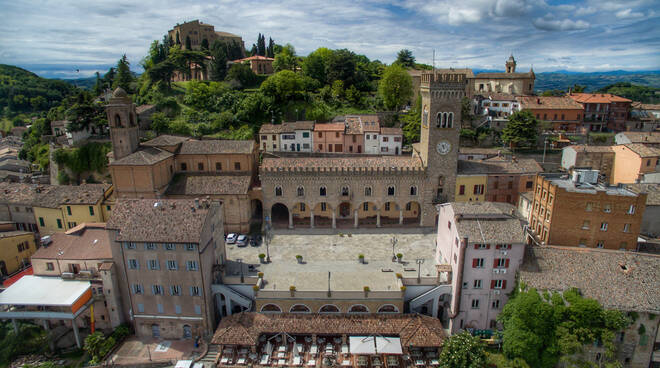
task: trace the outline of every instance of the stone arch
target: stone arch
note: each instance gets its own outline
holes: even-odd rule
[[[415,201],[410,201],[406,203],[403,209],[403,224],[419,224],[421,216],[421,206],[419,202]]]
[[[377,313],[400,313],[399,308],[392,304],[387,304],[380,306]]]
[[[332,220],[334,208],[332,207],[330,203],[326,202],[318,202],[313,205],[312,209],[314,214],[314,227],[325,227],[329,228],[332,227]]]
[[[398,225],[400,221],[400,212],[401,208],[397,202],[391,201],[386,201],[379,209],[381,220],[381,226],[394,225]]]
[[[304,186],[300,185],[299,185],[296,190],[296,196],[299,197],[304,197],[305,195],[305,190]]]
[[[349,308],[347,313],[369,313],[369,310],[367,306],[362,304],[354,304]]]
[[[327,187],[325,186],[320,186],[319,189],[319,196],[322,197],[326,197],[327,195]]]
[[[351,188],[349,184],[347,183],[345,183],[341,185],[339,189],[339,195],[342,197],[349,197],[351,194]]]
[[[251,211],[252,217],[253,219],[261,221],[263,218],[263,204],[261,200],[257,199],[252,199],[251,202]]]
[[[366,226],[373,227],[378,225],[378,215],[379,207],[375,202],[371,201],[365,201],[360,203],[356,210],[358,210],[359,226]]]
[[[284,204],[279,202],[272,205],[271,210],[271,222],[273,227],[277,227],[284,228],[288,227],[289,221],[289,208]]]
[[[443,114],[442,112],[438,112],[436,118],[436,127],[440,127],[442,123],[442,118]]]
[[[337,207],[336,214],[338,218],[348,218],[352,217],[353,213],[353,207],[350,201],[342,201]]]
[[[396,184],[388,184],[385,189],[385,196],[388,197],[395,197],[397,194],[397,188]]]
[[[452,112],[448,113],[446,128],[452,128],[453,126],[453,119],[454,115],[453,112]]]
[[[311,209],[309,205],[304,202],[297,202],[291,207],[290,212],[291,210],[294,225],[310,226],[310,213]]]
[[[325,304],[327,305],[323,305],[319,310],[319,313],[341,313],[340,308],[333,304]]]
[[[122,121],[120,116],[117,112],[114,117],[114,123],[115,127],[122,127]]]
[[[296,304],[292,306],[289,311],[291,313],[311,313],[311,310],[307,305],[303,304]]]
[[[270,303],[271,304],[266,304],[261,307],[260,312],[263,313],[281,313],[282,311],[280,307],[278,305]]]

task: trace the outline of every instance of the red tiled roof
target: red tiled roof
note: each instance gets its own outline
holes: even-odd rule
[[[516,98],[521,104],[523,109],[559,109],[584,110],[583,106],[574,100],[568,97],[550,96],[520,96]]]
[[[354,156],[350,157],[297,157],[275,158],[264,158],[261,167],[263,169],[294,168],[336,168],[340,169],[345,168],[383,169],[388,168],[413,168],[422,166],[419,158],[410,156]]]
[[[382,127],[381,130],[381,134],[384,135],[402,135],[403,133],[402,129],[401,128],[389,127]]]
[[[252,56],[240,59],[234,60],[232,61],[235,62],[241,62],[246,61],[257,60],[274,61],[274,58],[271,58],[259,55],[254,55],[256,56]]]
[[[55,233],[51,235],[52,244],[40,247],[32,257],[34,259],[53,259],[76,260],[89,260],[112,259],[109,235],[105,228],[105,224],[96,224],[91,223],[79,225],[75,228],[65,233]]]
[[[345,128],[345,124],[343,122],[341,123],[334,123],[316,124],[314,128],[314,131],[341,131],[343,132]]]
[[[414,314],[395,314],[391,315],[375,314],[348,315],[310,314],[294,314],[290,313],[274,314],[264,314],[252,312],[243,312],[222,319],[212,338],[212,344],[252,346],[256,345],[260,335],[284,333],[300,335],[371,335],[400,336],[402,348],[415,347],[440,347],[447,336],[438,318]]]
[[[601,103],[624,102],[633,102],[630,100],[625,98],[610,94],[590,93],[572,93],[567,96],[580,103]]]

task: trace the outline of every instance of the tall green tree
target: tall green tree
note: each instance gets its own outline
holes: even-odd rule
[[[204,38],[201,43],[201,49],[204,50],[209,50],[209,44],[208,39]]]
[[[531,146],[535,144],[538,134],[537,127],[539,122],[531,112],[523,110],[524,111],[519,111],[509,116],[507,125],[502,131],[501,137],[502,141],[509,145],[511,148],[525,146]]]
[[[268,45],[266,49],[266,56],[272,58],[274,58],[275,53],[274,52],[274,43],[273,39],[269,37],[269,41]]]
[[[394,62],[404,67],[405,68],[413,68],[415,65],[415,58],[413,55],[412,51],[407,49],[403,49],[398,52],[396,61]]]
[[[302,65],[303,73],[308,76],[315,79],[321,83],[321,84],[325,84],[327,80],[326,75],[326,65],[328,58],[332,51],[326,48],[319,48],[311,53],[303,60]]]
[[[121,87],[123,89],[130,94],[130,85],[133,80],[133,76],[130,70],[130,64],[127,58],[125,53],[118,62],[117,67],[117,74],[114,80],[113,88]]]
[[[93,89],[94,94],[97,96],[99,96],[103,91],[103,84],[100,75],[101,74],[97,71],[95,74],[96,79],[95,82]]]
[[[398,111],[403,105],[409,101],[413,93],[412,78],[404,68],[396,63],[386,68],[382,79],[379,84],[379,93],[383,100],[386,107],[390,110]]]
[[[439,357],[440,368],[481,368],[486,367],[487,357],[484,344],[476,337],[471,336],[468,332],[464,332],[450,336],[444,343],[443,349]]]
[[[227,54],[226,47],[224,43],[219,41],[214,42],[210,51],[211,56],[211,60],[210,67],[211,73],[210,78],[215,81],[220,81],[225,79],[227,72]]]
[[[275,59],[273,62],[273,67],[276,72],[287,70],[295,71],[298,64],[298,62],[296,54],[295,49],[291,44],[286,44],[283,48],[279,54],[275,55]]]
[[[413,107],[403,118],[403,128],[404,142],[407,144],[411,144],[419,142],[420,138],[421,130],[421,95],[419,95],[415,102]]]
[[[244,64],[238,63],[232,64],[227,73],[226,80],[238,82],[239,86],[243,88],[250,86],[254,84],[256,80],[256,75],[249,66]]]
[[[267,55],[266,54],[265,36],[260,33],[259,32],[257,43],[257,51],[258,55],[263,56]]]

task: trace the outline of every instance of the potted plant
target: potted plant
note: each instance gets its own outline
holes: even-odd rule
[[[365,296],[366,297],[367,297],[370,290],[369,286],[364,286],[363,288]]]
[[[263,278],[264,274],[263,272],[259,272],[258,274],[258,278]]]
[[[253,288],[253,290],[255,293],[256,294],[260,289],[258,285],[255,285],[251,288]]]
[[[405,292],[406,288],[406,286],[401,286],[400,289],[402,292]]]
[[[289,289],[290,291],[291,297],[294,297],[296,289],[296,287],[292,285],[291,285]]]
[[[402,274],[400,273],[396,273],[397,280],[398,279],[402,279]]]
[[[302,264],[303,256],[301,255],[296,255],[297,262],[300,264]]]
[[[265,262],[266,255],[264,253],[260,253],[258,256],[260,260],[260,263],[264,264]]]
[[[399,264],[400,263],[402,262],[403,254],[401,253],[397,253],[396,256],[398,260]]]
[[[365,258],[364,254],[359,254],[358,257],[360,263],[364,264],[364,260]]]

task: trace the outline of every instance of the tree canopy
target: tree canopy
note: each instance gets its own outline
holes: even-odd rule
[[[390,110],[398,111],[399,108],[409,101],[413,93],[412,78],[404,68],[397,64],[393,64],[386,69],[379,84],[379,93],[383,100],[386,107]]]
[[[502,141],[512,147],[530,146],[535,143],[538,135],[537,128],[539,122],[531,112],[527,111],[519,111],[509,116],[507,125],[502,131],[501,137]]]
[[[121,87],[121,88],[130,93],[131,89],[131,85],[130,85],[133,80],[133,75],[131,74],[129,61],[128,61],[125,53],[120,59],[117,64],[117,74],[114,80],[113,88]]]
[[[412,51],[411,51],[407,49],[403,49],[398,52],[396,61],[394,62],[405,68],[414,68],[415,66],[415,58],[413,55]]]
[[[484,345],[478,337],[471,336],[470,333],[464,331],[458,334],[454,334],[444,342],[443,348],[438,360],[440,368],[482,368],[486,366],[486,361],[487,357]]]

